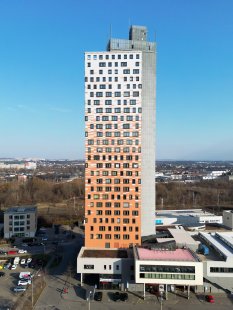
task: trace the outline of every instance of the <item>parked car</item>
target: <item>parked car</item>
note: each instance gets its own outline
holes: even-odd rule
[[[113,292],[113,300],[115,301],[119,301],[120,299],[120,293],[119,292],[115,292],[114,294]]]
[[[22,243],[22,246],[27,247],[29,245],[26,243]]]
[[[21,254],[27,253],[27,250],[21,249],[20,250],[19,248],[18,253]]]
[[[28,272],[20,272],[19,277],[19,279],[24,279],[22,280],[27,279],[29,278],[30,280],[31,276],[31,272],[27,271]]]
[[[22,286],[17,286],[13,288],[13,291],[16,292],[22,292],[26,291],[26,287]]]
[[[215,303],[214,297],[211,295],[206,295],[206,301],[211,303]]]
[[[94,295],[94,300],[98,301],[102,301],[103,294],[100,290],[98,293],[97,291]]]
[[[20,264],[23,265],[26,263],[26,259],[21,259]]]
[[[4,269],[10,269],[11,265],[12,264],[8,262],[4,267]]]
[[[17,267],[17,265],[13,264],[12,264],[10,268],[11,270],[15,270]]]
[[[10,255],[14,255],[17,254],[17,251],[15,250],[11,250],[7,252],[9,256]]]
[[[18,281],[18,286],[22,285],[23,286],[31,284],[31,279],[22,279]]]
[[[3,268],[3,265],[0,265],[0,270],[4,269]]]
[[[128,294],[126,293],[120,293],[120,300],[123,301],[127,301],[128,299]]]
[[[128,299],[128,294],[126,293],[115,292],[113,295],[113,300],[116,301],[121,301],[119,300],[123,301],[127,301]]]
[[[0,277],[6,276],[5,275],[5,273],[4,272],[0,272]]]
[[[27,258],[26,263],[29,264],[32,260],[32,258]]]

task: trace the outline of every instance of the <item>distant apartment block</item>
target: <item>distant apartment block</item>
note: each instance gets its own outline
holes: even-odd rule
[[[0,169],[14,169],[18,170],[22,169],[35,170],[37,166],[36,162],[0,162]]]
[[[85,189],[85,246],[99,248],[126,248],[132,245],[141,245],[141,236],[155,234],[155,94],[155,42],[147,42],[147,27],[131,26],[128,40],[118,39],[110,39],[107,50],[103,52],[85,52],[85,134],[86,138],[85,147],[86,152]]]
[[[8,239],[12,237],[34,237],[37,229],[37,208],[34,206],[22,206],[20,207],[16,206],[18,207],[14,207],[7,209],[4,213],[4,239]]]

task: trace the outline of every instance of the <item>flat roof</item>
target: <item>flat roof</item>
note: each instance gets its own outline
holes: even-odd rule
[[[212,234],[201,232],[200,235],[205,241],[210,244],[219,252],[223,255],[226,260],[229,259],[233,259],[233,234],[232,232],[226,233],[210,233]]]
[[[11,207],[7,209],[4,213],[28,213],[35,212],[37,208],[36,206],[14,206],[16,207]]]
[[[215,215],[207,211],[200,209],[186,209],[182,210],[177,209],[179,210],[157,210],[156,212],[156,216],[160,218],[161,217],[168,217],[170,218],[176,216],[197,217],[202,216],[206,216],[210,217],[211,216],[215,216]]]
[[[169,261],[190,261],[194,262],[197,261],[197,260],[188,249],[177,249],[173,251],[167,250],[157,250],[141,248],[137,248],[138,259],[140,260],[144,260]]]
[[[196,241],[195,241],[187,231],[183,229],[168,229],[168,230],[173,237],[175,239],[176,243],[180,243],[189,245],[190,244],[198,245],[200,243]]]
[[[127,250],[121,249],[100,249],[84,249],[83,254],[82,252],[82,257],[89,258],[128,258],[128,254]]]

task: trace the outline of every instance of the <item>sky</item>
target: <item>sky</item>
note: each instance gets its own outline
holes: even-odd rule
[[[128,38],[129,25],[147,25],[150,41],[156,40],[157,49],[156,56],[156,137],[157,159],[186,160],[233,160],[233,0],[223,0],[95,0],[0,0],[0,157],[16,157],[58,159],[84,159],[84,51],[105,51],[111,28],[112,38]]]

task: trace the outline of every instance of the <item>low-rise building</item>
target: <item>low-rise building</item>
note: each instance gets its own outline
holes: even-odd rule
[[[194,288],[203,284],[203,265],[196,254],[188,249],[163,250],[140,248],[134,248],[135,270],[135,282],[144,284],[144,293],[145,295],[146,286],[153,285],[155,291],[159,291],[159,286],[164,284],[166,290],[171,290],[171,287],[178,286],[185,286]]]
[[[104,249],[88,248],[82,247],[77,258],[77,273],[80,273],[81,277],[81,285],[84,280],[86,284],[90,275],[92,279],[90,284],[95,285],[102,289],[117,289],[122,288],[122,289],[127,287],[127,283],[134,279],[134,263],[132,249]]]
[[[12,237],[34,237],[36,233],[37,227],[37,207],[33,206],[15,206],[17,207],[12,207],[7,209],[4,213],[4,239],[8,239]]]
[[[201,209],[190,209],[186,210],[167,210],[161,211],[163,210],[158,210],[156,213],[156,226],[160,226],[181,225],[185,227],[196,227],[197,230],[198,228],[199,227],[203,227],[203,225],[208,224],[222,224],[223,218],[222,220],[222,216],[218,216],[213,214],[209,212],[204,211]]]
[[[165,291],[171,290],[171,287],[182,286],[193,287],[194,291],[196,286],[201,286],[203,282],[203,266],[197,255],[192,251],[187,249],[162,250],[139,247],[124,249],[91,249],[82,247],[77,259],[77,273],[81,273],[81,283],[85,282],[87,284],[95,285],[99,288],[104,289],[128,289],[131,291],[136,291],[141,292],[144,297],[148,286],[153,285],[154,291],[158,290],[160,284],[166,285]]]
[[[200,238],[210,249],[210,254],[204,257],[203,262],[203,275],[205,282],[205,287],[207,292],[219,291],[219,288],[232,292],[233,292],[233,286],[232,282],[233,276],[233,232],[228,232],[206,233],[202,232],[198,234]]]

